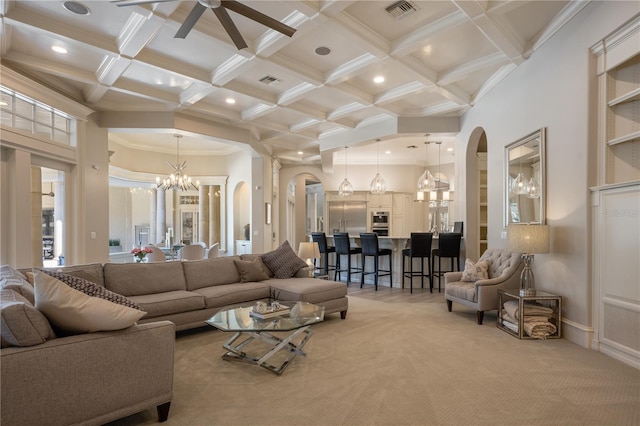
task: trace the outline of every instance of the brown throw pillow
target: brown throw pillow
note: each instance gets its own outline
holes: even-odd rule
[[[262,255],[262,260],[267,267],[273,272],[275,278],[284,279],[292,277],[302,268],[306,267],[308,265],[302,259],[298,257],[286,239],[277,249]]]
[[[235,265],[239,273],[241,278],[241,282],[254,282],[261,281],[269,279],[269,278],[263,267],[263,262],[259,257],[251,261],[239,260],[234,260]]]

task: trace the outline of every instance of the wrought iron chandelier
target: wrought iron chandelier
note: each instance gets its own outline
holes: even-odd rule
[[[158,177],[156,177],[156,184],[158,189],[168,190],[172,189],[174,190],[178,189],[182,191],[186,191],[190,189],[199,190],[199,180],[193,183],[191,177],[184,173],[183,172],[186,167],[186,160],[181,163],[180,160],[180,139],[183,135],[175,134],[177,142],[177,161],[175,165],[167,161],[167,162],[174,170],[174,172],[166,178],[162,180]]]

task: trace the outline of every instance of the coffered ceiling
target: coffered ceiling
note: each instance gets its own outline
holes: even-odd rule
[[[23,72],[98,111],[148,111],[175,112],[242,129],[282,162],[320,163],[322,152],[337,155],[322,155],[322,161],[340,162],[341,146],[352,145],[348,162],[375,163],[378,150],[393,152],[379,160],[392,163],[415,162],[416,152],[405,147],[422,143],[430,132],[428,124],[411,133],[390,124],[406,118],[435,118],[459,116],[530,55],[589,2],[585,1],[409,1],[390,9],[395,1],[297,0],[241,2],[298,30],[290,38],[230,10],[229,14],[249,47],[238,51],[213,12],[207,9],[184,40],[174,36],[196,2],[183,0],[119,7],[110,1],[0,1],[2,64]],[[145,135],[120,130],[114,137],[119,143],[168,150],[175,144],[171,133]],[[184,148],[191,153],[236,150],[212,136],[184,139]],[[450,148],[446,132],[428,137],[445,140],[442,149]],[[53,46],[63,47],[67,53],[53,52]],[[89,13],[82,15],[69,10],[82,11],[83,6]],[[383,82],[373,82],[377,76],[385,77]]]

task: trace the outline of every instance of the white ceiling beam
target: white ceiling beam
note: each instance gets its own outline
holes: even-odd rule
[[[455,27],[468,21],[467,16],[461,11],[456,11],[416,30],[392,42],[390,54],[395,57],[399,57],[406,56],[420,49],[424,46],[426,40],[441,32]]]
[[[491,67],[504,65],[510,62],[502,52],[498,52],[461,65],[455,68],[449,70],[441,75],[437,81],[438,85],[448,85],[467,78],[471,76],[475,73]]]

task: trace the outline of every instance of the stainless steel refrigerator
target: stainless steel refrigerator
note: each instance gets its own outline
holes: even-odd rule
[[[347,232],[352,235],[358,235],[362,232],[367,232],[367,203],[364,201],[330,201],[328,204],[328,216],[329,222],[328,233],[332,234],[338,232]]]

